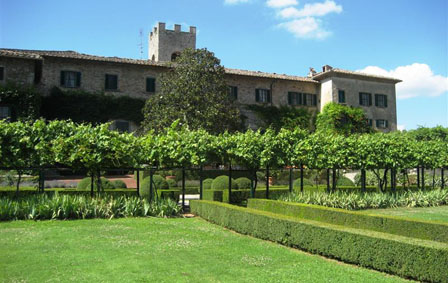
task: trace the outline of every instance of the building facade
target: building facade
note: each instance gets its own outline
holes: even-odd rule
[[[149,60],[143,60],[89,55],[71,51],[56,51],[0,49],[0,85],[10,81],[21,85],[33,85],[44,95],[49,95],[52,88],[57,87],[63,90],[78,90],[93,93],[102,93],[115,96],[125,95],[135,98],[146,99],[151,95],[155,95],[159,88],[159,76],[168,69],[167,62],[174,60],[184,48],[196,48],[196,28],[191,26],[188,32],[183,32],[180,25],[175,25],[174,30],[167,30],[164,23],[159,23],[149,35]],[[332,102],[363,108],[372,127],[385,132],[397,130],[395,83],[400,83],[400,80],[338,69],[325,65],[321,72],[310,71],[309,75],[305,77],[225,68],[230,94],[234,96],[243,113],[247,118],[247,126],[253,128],[257,127],[257,119],[254,114],[247,110],[242,106],[253,104],[278,106],[285,105],[305,108],[317,114],[328,103]],[[8,112],[7,106],[2,106],[0,101],[0,115],[6,116]],[[128,128],[131,132],[138,126],[130,122]],[[118,121],[122,127],[126,121]]]

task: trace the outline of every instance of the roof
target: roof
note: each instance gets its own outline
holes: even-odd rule
[[[340,69],[336,68],[332,68],[332,69],[327,71],[316,73],[316,74],[312,76],[312,79],[320,81],[329,77],[341,77],[356,78],[377,81],[397,83],[402,82],[401,80],[394,78],[376,75],[359,72]]]
[[[46,57],[77,59],[95,61],[130,64],[151,66],[164,67],[168,66],[167,62],[158,62],[150,60],[142,60],[126,58],[98,56],[80,53],[73,51],[58,51],[36,50],[10,49],[0,48],[0,56],[38,60],[42,60]],[[300,81],[305,82],[318,83],[318,81],[305,77],[295,76],[283,74],[269,73],[264,72],[225,68],[226,74],[235,75],[263,78],[279,79],[283,80]]]

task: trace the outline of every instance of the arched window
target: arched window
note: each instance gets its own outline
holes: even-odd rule
[[[175,52],[173,53],[172,53],[171,57],[171,61],[175,61],[180,55],[180,52]]]
[[[152,55],[152,61],[155,61],[155,55]]]

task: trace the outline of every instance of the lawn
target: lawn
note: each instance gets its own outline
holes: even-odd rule
[[[82,281],[87,282],[105,281],[126,282],[239,282],[352,282],[396,282],[405,280],[396,277],[312,255],[276,244],[237,234],[198,218],[177,218],[173,219],[153,218],[130,218],[111,220],[41,221],[20,221],[0,223],[0,237],[2,241],[0,248],[0,282]]]
[[[403,207],[399,208],[377,209],[372,209],[361,211],[363,212],[373,214],[396,216],[411,218],[419,220],[426,220],[443,222],[448,223],[448,206],[438,206],[436,207],[427,207],[409,208]]]

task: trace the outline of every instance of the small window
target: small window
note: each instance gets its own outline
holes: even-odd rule
[[[0,67],[0,81],[3,81],[4,79],[4,67]]]
[[[375,94],[375,106],[385,108],[387,107],[387,96],[382,94]]]
[[[338,90],[338,102],[341,103],[346,103],[345,95],[345,91],[343,90]]]
[[[383,129],[388,128],[388,120],[381,119],[377,119],[379,120],[376,120],[376,127],[380,129]]]
[[[371,119],[367,119],[367,121],[366,121],[369,126],[372,127],[373,125],[373,120]]]
[[[266,103],[270,103],[271,101],[271,94],[269,89],[256,89],[256,102]]]
[[[305,94],[305,92],[302,96],[303,99],[302,104],[308,106],[317,106],[317,95],[313,94]]]
[[[130,130],[130,126],[128,121],[115,121],[115,130],[119,131],[120,132],[129,132]]]
[[[180,53],[179,52],[176,52],[172,53],[171,57],[171,61],[174,62],[180,55]]]
[[[302,93],[294,92],[288,92],[288,104],[291,105],[301,105],[302,103]]]
[[[371,106],[372,104],[371,94],[369,93],[359,93],[359,104],[363,106]]]
[[[11,117],[11,110],[9,106],[0,106],[0,120],[6,119],[10,119]]]
[[[118,88],[118,76],[116,75],[106,74],[105,77],[105,90],[117,90]]]
[[[238,88],[235,86],[228,86],[228,92],[230,99],[235,100],[239,99],[238,98]]]
[[[156,88],[155,87],[155,83],[156,79],[151,77],[147,77],[149,78],[146,78],[146,91],[152,93],[154,93]]]
[[[81,83],[81,74],[80,72],[68,71],[61,71],[61,73],[60,82],[61,86],[68,88],[73,88],[80,87]]]

